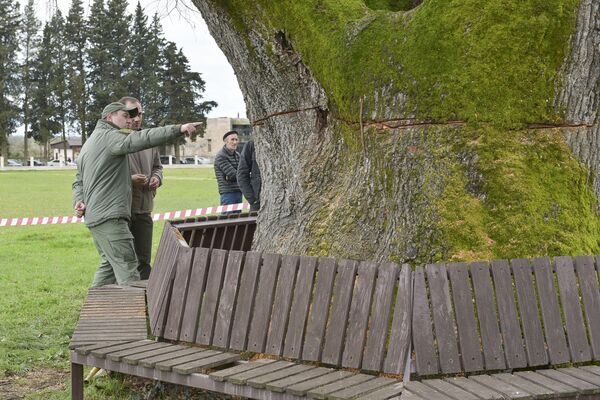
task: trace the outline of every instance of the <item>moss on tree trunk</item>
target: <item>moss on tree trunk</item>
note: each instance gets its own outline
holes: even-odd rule
[[[255,129],[259,162],[263,175],[263,199],[255,247],[262,250],[366,259],[422,262],[598,252],[600,227],[597,211],[599,143],[598,112],[598,77],[600,73],[600,33],[593,27],[600,22],[598,5],[590,0],[426,1],[383,1],[327,0],[289,1],[195,0],[212,33],[236,71]]]

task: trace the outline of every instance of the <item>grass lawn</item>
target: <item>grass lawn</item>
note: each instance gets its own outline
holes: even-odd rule
[[[39,390],[24,397],[34,399],[69,399],[69,378],[68,374],[69,360],[68,344],[87,291],[91,283],[99,258],[88,230],[83,224],[0,228],[0,398],[9,394],[1,392],[9,379],[13,386],[20,383],[31,390],[31,381],[36,371],[54,371],[57,381],[52,388]],[[72,215],[71,186],[76,170],[57,170],[53,171],[12,171],[0,172],[0,218]],[[162,212],[218,205],[219,198],[212,168],[175,169],[171,168],[164,170],[164,185],[159,189],[154,211]],[[101,387],[97,385],[86,389],[86,399],[116,398],[132,398],[120,379],[105,379]],[[163,225],[160,221],[154,227],[154,250],[155,252]],[[21,396],[29,390],[24,388]]]

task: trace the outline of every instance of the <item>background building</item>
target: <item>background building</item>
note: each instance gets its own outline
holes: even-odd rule
[[[199,138],[194,142],[189,141],[184,147],[183,153],[187,156],[195,156],[208,157],[212,159],[223,146],[223,142],[222,138],[225,133],[231,130],[236,130],[239,134],[241,144],[237,151],[242,149],[244,144],[250,139],[252,132],[252,126],[247,118],[237,118],[222,117],[218,118],[208,118],[207,123],[206,130],[203,138]]]

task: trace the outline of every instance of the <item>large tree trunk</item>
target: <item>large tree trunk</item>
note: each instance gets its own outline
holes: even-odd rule
[[[600,129],[597,120],[599,98],[600,40],[598,3],[593,0],[488,2],[427,0],[409,12],[374,11],[358,0],[319,0],[291,1],[194,0],[215,39],[234,68],[253,124],[264,185],[255,247],[260,250],[366,259],[422,262],[598,252],[600,229],[596,197],[599,193]]]

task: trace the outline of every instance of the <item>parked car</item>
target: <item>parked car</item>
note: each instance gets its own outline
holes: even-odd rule
[[[36,159],[34,159],[33,162],[33,166],[44,166],[44,163]],[[31,160],[28,160],[26,164],[27,166],[31,166]]]
[[[205,157],[195,156],[191,157],[186,157],[185,160],[187,164],[190,164],[195,165],[197,159],[197,164],[209,164],[211,163],[209,158]]]
[[[8,159],[7,162],[7,166],[12,167],[19,167],[23,166],[21,162],[17,160],[13,159]]]
[[[169,165],[169,159],[170,159],[172,164],[176,164],[175,159],[176,159],[175,156],[171,155],[162,155],[158,158],[160,158],[161,164],[165,165]],[[186,162],[184,159],[180,159],[180,164],[186,164]]]
[[[48,161],[47,165],[50,166],[60,166],[58,167],[65,166],[76,166],[76,163],[71,161],[67,161],[66,163],[61,160],[57,159],[53,159],[53,160]]]

